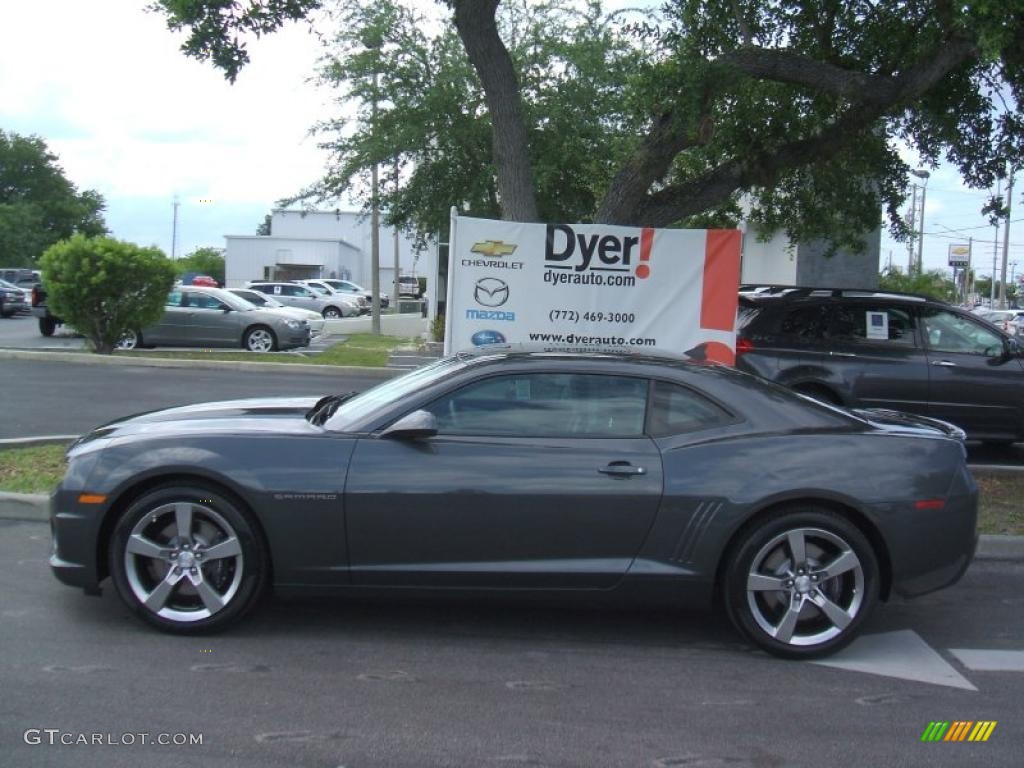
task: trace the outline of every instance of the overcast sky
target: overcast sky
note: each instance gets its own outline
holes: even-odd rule
[[[320,176],[326,158],[306,132],[316,120],[331,114],[330,95],[308,82],[318,55],[318,43],[303,24],[294,25],[250,45],[251,62],[231,86],[214,67],[187,58],[178,50],[182,37],[168,32],[163,16],[143,10],[149,0],[38,0],[28,3],[6,3],[0,33],[0,129],[41,136],[57,155],[68,177],[81,189],[96,188],[107,200],[106,219],[115,237],[171,251],[172,201],[176,193],[180,199],[177,252],[179,256],[199,246],[224,247],[224,234],[252,234],[276,200],[294,193]],[[924,254],[926,268],[946,266],[946,245],[970,234],[983,241],[974,248],[980,273],[990,273],[993,232],[979,212],[986,193],[966,189],[952,169],[940,168],[928,182]],[[883,235],[882,259],[906,267],[907,248]],[[1024,223],[1013,224],[1010,255],[1024,272]],[[966,231],[949,237],[946,229]],[[1013,218],[1022,218],[1019,203]]]

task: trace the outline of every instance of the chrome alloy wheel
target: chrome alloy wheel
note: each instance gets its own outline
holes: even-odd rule
[[[779,642],[793,646],[811,646],[826,642],[840,635],[856,618],[863,604],[865,592],[864,567],[852,547],[837,534],[817,528],[796,528],[775,536],[764,545],[753,558],[746,581],[747,604],[756,623],[768,636]]]
[[[123,350],[135,350],[138,346],[138,334],[132,330],[128,330],[121,336],[116,345],[117,348]]]
[[[224,517],[205,505],[189,502],[176,502],[158,506],[138,520],[130,532],[124,551],[124,567],[128,585],[141,604],[156,616],[175,622],[193,622],[208,618],[225,608],[235,596],[242,581],[244,561],[238,535]]]
[[[273,350],[274,340],[272,333],[268,330],[263,328],[257,328],[249,332],[246,341],[246,345],[249,350],[255,352],[269,352]]]

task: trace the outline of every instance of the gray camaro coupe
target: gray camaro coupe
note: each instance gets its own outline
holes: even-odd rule
[[[221,629],[240,618],[272,583],[277,592],[332,593],[456,592],[606,594],[686,606],[721,603],[742,635],[775,655],[802,658],[828,654],[852,640],[876,604],[891,594],[916,596],[955,583],[971,561],[976,541],[977,490],[965,463],[962,431],[943,422],[887,411],[848,411],[826,405],[733,369],[644,355],[549,352],[504,347],[457,354],[356,395],[248,400],[192,405],[135,416],[96,429],[70,447],[68,472],[52,496],[52,569],[61,581],[95,595],[107,576],[130,609],[160,629],[181,633]]]

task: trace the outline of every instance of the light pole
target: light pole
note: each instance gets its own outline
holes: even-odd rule
[[[911,174],[916,177],[924,180],[922,187],[919,226],[919,234],[916,264],[916,272],[919,274],[923,272],[923,237],[926,193],[927,185],[931,173],[922,169],[911,170]]]

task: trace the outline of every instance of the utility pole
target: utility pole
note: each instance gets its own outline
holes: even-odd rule
[[[968,262],[966,272],[964,276],[964,303],[965,305],[970,303],[971,284],[973,275],[972,259],[973,243],[973,237],[969,237],[968,252]]]
[[[394,312],[397,313],[399,308],[400,292],[400,270],[399,233],[397,225],[394,225],[393,258],[393,302]],[[395,192],[397,196],[399,184],[399,169],[397,160],[394,167],[394,176]]]
[[[374,163],[371,170],[371,260],[372,282],[371,286],[372,294],[371,327],[372,333],[378,336],[381,332],[380,305],[380,258],[379,225],[379,190],[378,165]],[[376,130],[378,103],[378,73],[375,65],[373,76],[373,90],[371,112],[371,131],[375,134]]]
[[[176,259],[177,223],[178,225],[178,209],[180,205],[178,195],[175,193],[173,200],[172,207],[173,211],[172,226],[172,239],[171,258],[172,260]]]
[[[996,308],[995,300],[996,294],[995,286],[997,274],[998,239],[999,229],[999,219],[997,216],[993,222],[994,229],[992,267],[990,291],[990,306],[991,310]],[[997,183],[997,197],[1001,196],[1001,179]]]
[[[926,191],[930,173],[926,170],[917,169],[910,172],[915,176],[925,181],[922,186],[921,196],[920,215],[917,219],[919,235],[918,240],[916,264],[916,273],[920,275],[923,271],[923,246]],[[911,251],[913,248],[913,244],[911,244]]]
[[[916,183],[912,185],[912,197],[911,206],[909,214],[909,222],[910,236],[908,239],[908,253],[907,272],[908,276],[913,274],[914,270],[914,248],[915,222],[917,207],[917,186]]]
[[[1014,183],[1014,176],[1015,168],[1011,166],[1008,184],[1007,198],[1005,214],[1006,214],[1006,220],[1004,226],[1004,233],[999,308],[1006,309],[1008,252],[1011,215],[1012,196]]]

